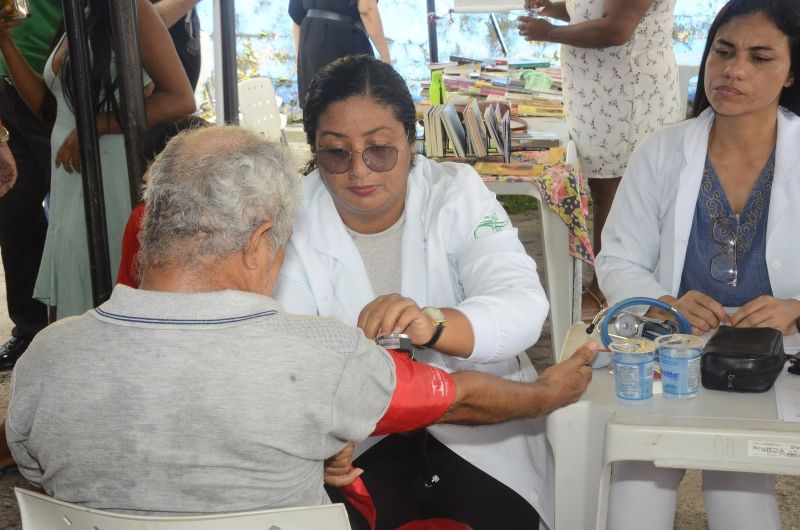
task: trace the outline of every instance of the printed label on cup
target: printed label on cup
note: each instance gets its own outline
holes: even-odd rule
[[[614,342],[608,347],[612,350],[615,386],[617,398],[626,402],[642,402],[652,398],[655,360],[656,342],[644,339],[630,339],[622,341]]]

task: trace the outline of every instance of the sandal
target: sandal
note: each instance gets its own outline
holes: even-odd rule
[[[605,299],[602,299],[590,289],[587,289],[582,292],[581,309],[581,319],[585,322],[591,322],[596,315],[607,306]],[[594,308],[592,305],[586,304],[587,295],[594,303]]]
[[[1,476],[18,471],[18,466],[15,464],[7,466],[3,467],[0,467],[0,476]]]

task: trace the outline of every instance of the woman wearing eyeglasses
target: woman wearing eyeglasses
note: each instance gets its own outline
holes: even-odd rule
[[[477,370],[521,381],[534,381],[538,375],[523,351],[537,341],[549,307],[537,274],[535,262],[527,255],[503,208],[470,165],[435,162],[414,154],[416,113],[405,81],[388,65],[368,56],[350,56],[328,66],[311,82],[304,110],[304,126],[317,168],[305,177],[303,197],[274,297],[290,312],[330,316],[360,327],[368,338],[392,332],[407,333],[416,347],[416,359],[449,370]],[[365,470],[363,477],[377,505],[378,528],[395,528],[409,520],[446,516],[476,528],[536,528],[538,519],[553,527],[552,462],[541,421],[515,421],[491,427],[436,427],[411,436],[395,435],[361,445],[355,465]]]
[[[702,60],[693,119],[656,132],[633,153],[602,235],[603,247],[596,264],[601,287],[611,303],[635,296],[658,298],[673,305],[690,320],[695,334],[703,334],[723,324],[744,327],[773,327],[787,334],[798,332],[794,324],[800,315],[800,246],[797,239],[800,220],[800,89],[796,76],[800,73],[800,4],[795,0],[731,0],[720,12],[711,27]],[[684,470],[658,469],[648,463],[627,462],[614,468],[609,526],[613,528],[642,528],[640,521],[648,520],[651,528],[672,528],[677,486]],[[771,475],[704,471],[705,500],[711,528],[780,528]]]

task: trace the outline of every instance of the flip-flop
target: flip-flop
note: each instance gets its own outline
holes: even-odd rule
[[[16,465],[8,465],[10,466],[0,467],[0,476],[19,471],[18,470],[18,466]]]
[[[597,304],[597,310],[585,308],[582,307],[581,318],[583,321],[588,322],[592,321],[596,314],[607,306],[607,303],[599,298],[591,289],[587,289],[582,292],[582,297],[585,293],[594,300]]]

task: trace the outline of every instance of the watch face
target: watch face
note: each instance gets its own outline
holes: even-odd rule
[[[442,323],[446,321],[446,318],[443,312],[438,308],[428,306],[428,307],[423,308],[423,312],[435,323]]]

